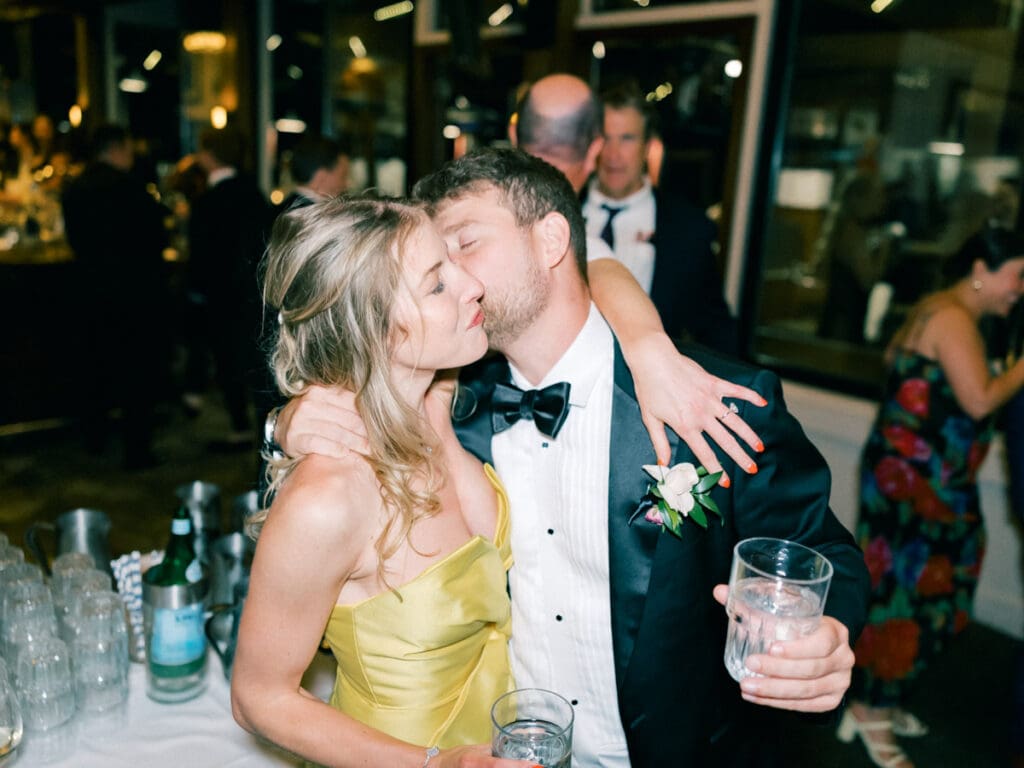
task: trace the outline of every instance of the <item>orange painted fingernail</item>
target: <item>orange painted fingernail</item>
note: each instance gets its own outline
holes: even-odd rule
[[[746,471],[750,474],[757,474],[758,470],[757,464],[752,462],[747,466]]]
[[[755,450],[760,453],[764,451],[765,447],[762,441],[759,440],[756,444],[755,446]]]
[[[660,466],[666,466],[666,462],[660,459],[657,460],[657,465]]]
[[[729,488],[731,485],[731,480],[727,475],[723,475],[720,481],[720,485],[725,488]]]
[[[766,399],[762,397],[759,404],[760,406],[764,406],[767,405],[767,401]]]

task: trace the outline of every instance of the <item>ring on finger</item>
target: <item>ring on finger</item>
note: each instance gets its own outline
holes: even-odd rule
[[[727,417],[734,413],[738,413],[738,408],[735,403],[730,403],[727,409],[723,415],[717,418],[721,421],[724,421]]]

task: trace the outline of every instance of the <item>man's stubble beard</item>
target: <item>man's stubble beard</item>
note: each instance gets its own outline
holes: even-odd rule
[[[547,306],[550,293],[550,285],[545,279],[541,268],[532,261],[528,259],[526,273],[521,281],[500,294],[485,289],[482,305],[484,313],[484,329],[488,337],[490,349],[503,352],[525,332],[537,319]]]

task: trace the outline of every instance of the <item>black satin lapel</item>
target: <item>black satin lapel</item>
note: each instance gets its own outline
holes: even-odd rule
[[[652,563],[662,530],[640,516],[630,524],[630,519],[647,490],[649,478],[642,466],[657,463],[650,438],[642,422],[633,391],[632,379],[616,344],[616,365],[612,412],[609,490],[609,571],[613,640],[617,677],[621,684],[633,652],[650,582]],[[670,437],[674,450],[677,439],[673,433]]]
[[[492,410],[492,397],[495,383],[499,381],[506,382],[511,378],[507,362],[500,356],[486,358],[462,369],[459,379],[459,384],[464,390],[460,395],[461,402],[453,415],[453,426],[462,445],[482,461],[493,464],[491,449],[491,441],[493,430],[491,414]]]

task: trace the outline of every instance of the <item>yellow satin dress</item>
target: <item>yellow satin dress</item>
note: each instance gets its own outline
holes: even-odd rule
[[[400,597],[390,590],[353,605],[335,605],[324,636],[339,664],[330,705],[366,724],[411,744],[446,747],[490,742],[490,708],[497,697],[514,688],[507,651],[511,616],[505,576],[512,562],[509,540],[509,508],[507,496],[492,467],[485,465],[485,473],[497,492],[498,512],[494,541],[478,535],[398,589]]]

